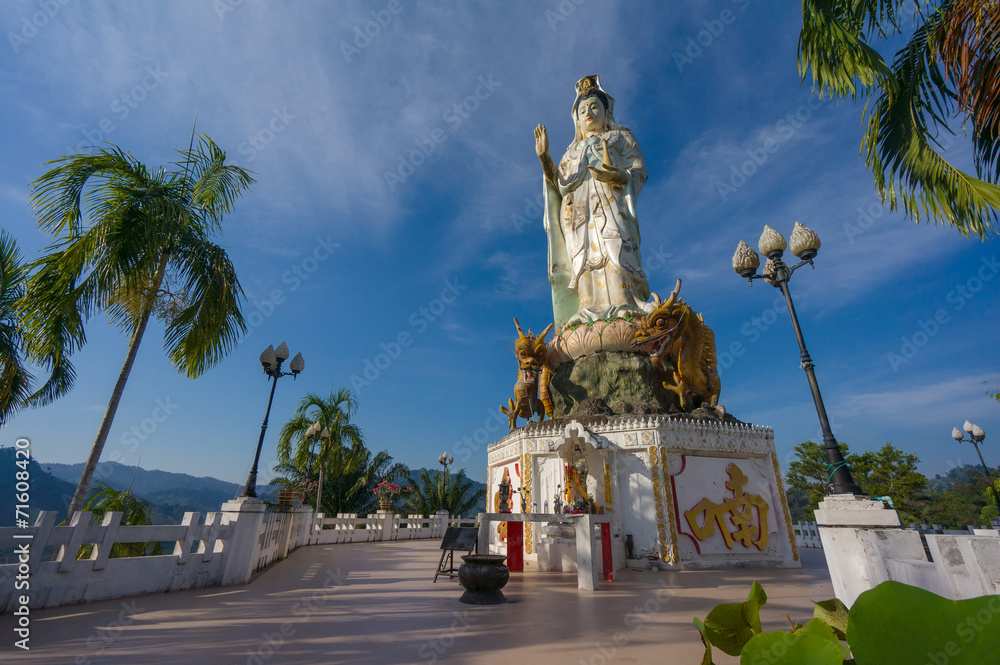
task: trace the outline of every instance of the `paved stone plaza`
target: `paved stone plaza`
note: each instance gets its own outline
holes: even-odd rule
[[[12,615],[0,615],[0,635],[4,635],[0,663],[60,665],[78,663],[134,665],[329,664],[387,663],[530,664],[625,663],[678,664],[699,662],[702,646],[690,618],[705,615],[716,602],[744,601],[752,580],[761,581],[770,599],[762,612],[766,630],[787,626],[785,612],[803,623],[812,613],[810,600],[833,597],[822,551],[804,550],[802,569],[659,572],[625,570],[595,592],[578,591],[576,574],[527,572],[513,575],[505,591],[509,604],[489,607],[466,606],[458,602],[461,591],[456,580],[431,583],[439,556],[437,541],[396,542],[303,547],[244,586],[208,588],[32,611],[31,652],[18,651],[12,647]],[[721,663],[738,662],[721,654]]]

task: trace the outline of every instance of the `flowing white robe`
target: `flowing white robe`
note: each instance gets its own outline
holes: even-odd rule
[[[650,294],[639,251],[640,236],[635,209],[636,198],[646,180],[647,172],[641,151],[631,131],[621,127],[575,142],[566,150],[557,171],[558,188],[545,181],[545,210],[544,225],[549,241],[549,273],[553,296],[554,319],[558,330],[568,325],[644,314],[642,304],[649,299]],[[618,186],[595,179],[587,167],[600,169],[604,156],[603,143],[606,139],[610,161],[627,174],[627,184]]]

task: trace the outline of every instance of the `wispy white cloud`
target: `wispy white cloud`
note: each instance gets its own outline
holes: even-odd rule
[[[984,382],[996,378],[996,374],[982,373],[943,379],[932,383],[910,387],[893,387],[882,390],[843,396],[838,401],[836,407],[845,418],[877,421],[887,427],[901,427],[912,428],[926,425],[939,427],[959,417],[972,417],[959,415],[971,409],[981,410],[990,405],[987,397]]]

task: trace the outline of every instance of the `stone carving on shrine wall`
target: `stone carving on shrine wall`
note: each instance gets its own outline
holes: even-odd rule
[[[738,541],[744,548],[752,546],[763,552],[767,546],[769,536],[768,525],[769,505],[765,499],[758,495],[743,492],[749,479],[734,462],[725,469],[730,479],[724,486],[733,492],[733,496],[717,504],[705,497],[692,508],[684,512],[684,516],[692,532],[699,541],[704,541],[715,534],[717,528],[722,537],[726,547],[731,550]]]

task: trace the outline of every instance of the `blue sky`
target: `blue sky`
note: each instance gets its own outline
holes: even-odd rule
[[[765,223],[787,235],[796,220],[814,229],[824,241],[814,269],[799,270],[790,284],[836,434],[859,452],[890,442],[919,456],[929,475],[975,459],[972,449],[954,444],[948,433],[967,418],[987,430],[986,461],[1000,464],[991,442],[1000,432],[1000,405],[987,398],[984,381],[1000,376],[996,338],[1000,306],[997,244],[962,238],[951,229],[916,224],[882,208],[859,154],[861,103],[817,101],[799,81],[795,54],[800,18],[797,3],[742,0],[613,3],[588,0],[489,3],[371,2],[5,2],[0,9],[0,93],[1,98],[0,223],[33,259],[46,244],[28,206],[30,182],[44,172],[43,162],[109,140],[150,165],[169,163],[186,144],[199,97],[198,127],[258,178],[218,239],[233,259],[245,291],[250,333],[222,363],[194,382],[172,371],[162,351],[162,326],[148,330],[104,453],[105,459],[243,482],[250,467],[269,390],[257,359],[263,347],[285,341],[307,361],[301,377],[279,381],[262,458],[262,481],[273,462],[277,431],[304,393],[353,386],[359,394],[358,421],[372,446],[411,466],[433,466],[442,449],[452,451],[474,479],[486,478],[486,444],[505,433],[494,413],[511,396],[515,375],[513,316],[537,331],[553,320],[538,199],[543,185],[531,130],[545,123],[556,159],[572,138],[573,84],[595,72],[616,101],[615,118],[636,133],[650,172],[637,206],[650,288],[664,295],[682,278],[682,295],[716,332],[724,405],[740,420],[773,427],[779,455],[786,463],[793,445],[821,435],[791,327],[774,289],[758,281],[751,288],[731,270],[731,256],[741,238],[754,246]],[[0,434],[0,445],[26,436],[42,462],[77,462],[86,459],[129,341],[97,318],[88,324],[88,345],[75,357],[79,376],[74,392],[45,409],[21,412]],[[960,134],[947,153],[959,166],[971,164],[967,142]]]

